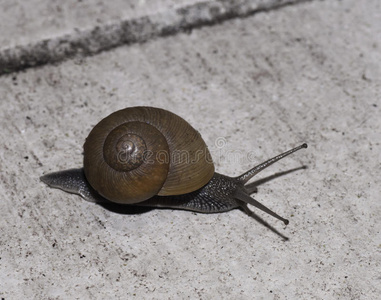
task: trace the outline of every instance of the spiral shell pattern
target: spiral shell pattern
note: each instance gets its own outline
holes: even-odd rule
[[[129,204],[136,203],[146,200],[156,195],[176,195],[185,194],[196,190],[207,184],[214,174],[214,168],[210,154],[205,143],[198,132],[180,117],[166,110],[150,107],[131,107],[113,113],[98,123],[89,134],[84,145],[84,166],[86,178],[92,187],[102,196],[113,202]]]

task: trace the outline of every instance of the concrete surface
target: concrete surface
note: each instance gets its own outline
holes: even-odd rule
[[[381,98],[381,9],[379,0],[310,1],[263,12],[178,34],[120,47],[92,56],[0,76],[1,169],[0,204],[0,298],[5,299],[247,299],[377,299],[381,293],[380,177]],[[291,221],[288,227],[261,212],[257,213],[289,238],[287,242],[240,211],[209,215],[181,211],[152,209],[142,213],[127,209],[108,209],[46,186],[39,181],[39,176],[47,172],[81,166],[83,142],[92,126],[112,111],[133,105],[150,105],[168,109],[182,116],[201,132],[212,153],[218,172],[235,176],[256,163],[303,142],[308,142],[309,147],[263,172],[257,179],[302,166],[308,167],[268,181],[259,186],[255,198]],[[0,18],[0,27],[7,21]]]

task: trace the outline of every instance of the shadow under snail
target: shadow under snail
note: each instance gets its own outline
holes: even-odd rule
[[[47,174],[41,177],[42,181],[51,187],[58,188],[70,193],[75,193],[92,202],[111,202],[123,204],[181,209],[205,213],[225,212],[236,208],[240,208],[250,215],[252,213],[247,204],[254,206],[282,221],[287,225],[289,221],[281,217],[251,197],[251,193],[246,184],[255,175],[272,164],[300,149],[308,147],[306,143],[274,157],[258,165],[237,177],[229,177],[215,172],[213,163],[208,149],[199,132],[182,118],[166,110],[152,107],[131,107],[113,113],[99,122],[91,131],[84,144],[84,167],[79,169],[71,169]]]

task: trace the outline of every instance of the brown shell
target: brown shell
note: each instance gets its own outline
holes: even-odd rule
[[[214,174],[214,166],[208,149],[200,134],[182,118],[166,110],[150,107],[131,107],[113,113],[98,123],[89,134],[84,145],[84,166],[86,178],[94,189],[104,197],[113,202],[130,204],[140,202],[150,198],[155,195],[178,195],[188,193],[196,190],[207,184]]]

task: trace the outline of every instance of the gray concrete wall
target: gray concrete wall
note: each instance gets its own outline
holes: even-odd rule
[[[121,44],[108,51],[101,50],[98,55],[66,57],[63,61],[2,75],[0,79],[0,171],[0,297],[4,299],[265,299],[376,299],[380,295],[381,217],[380,186],[381,9],[379,0],[348,1],[304,1],[280,7],[278,1],[270,1],[266,11],[233,16],[210,26],[201,26],[164,37],[156,36],[143,43]],[[102,118],[116,110],[135,105],[146,105],[165,108],[183,117],[199,131],[209,146],[218,172],[233,176],[270,157],[303,142],[310,144],[308,148],[280,162],[258,175],[257,179],[302,166],[308,167],[260,184],[255,198],[291,221],[288,226],[252,208],[260,216],[289,238],[287,242],[239,210],[212,215],[173,210],[149,210],[141,214],[127,209],[108,209],[59,190],[50,189],[38,180],[43,173],[82,166],[82,145],[91,128]],[[0,28],[12,27],[14,34],[2,35],[2,51],[16,51],[39,43],[46,38],[53,40],[62,38],[62,33],[74,36],[76,27],[83,31],[94,28],[98,13],[102,23],[173,12],[183,5],[197,5],[196,1],[171,2],[163,1],[161,5],[131,8],[131,2],[91,2],[75,4],[86,7],[75,12],[63,7],[61,15],[40,0],[27,6],[23,2],[3,1],[0,6],[14,16],[0,18]],[[55,19],[61,24],[49,31],[44,25]],[[221,149],[217,143],[222,137],[226,143]],[[237,160],[230,157],[233,151],[239,154]]]

